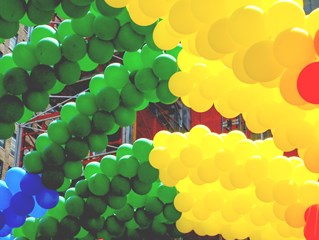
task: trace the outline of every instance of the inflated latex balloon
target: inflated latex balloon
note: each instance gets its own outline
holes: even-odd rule
[[[108,156],[104,156],[101,160],[100,165],[101,170],[107,177],[111,178],[117,174],[117,164],[116,157],[112,155],[106,155]]]
[[[0,57],[0,72],[1,74],[5,74],[6,72],[12,68],[17,67],[17,66],[14,62],[12,55],[13,54],[8,54],[4,55],[1,59]]]
[[[94,1],[92,0],[71,0],[72,3],[78,6],[85,6],[89,5]]]
[[[93,24],[93,31],[97,37],[103,40],[112,40],[116,37],[118,32],[120,28],[120,24],[118,20],[115,18],[106,17],[102,15],[99,15],[95,17]]]
[[[177,101],[179,99],[175,96],[169,91],[168,82],[168,81],[163,80],[165,81],[160,81],[159,85],[157,86],[156,93],[157,96],[160,101],[165,104],[171,104]]]
[[[51,9],[47,11],[43,10],[38,7],[37,3],[32,0],[30,0],[27,5],[27,15],[29,19],[30,20],[35,24],[39,25],[42,24],[46,24],[50,22],[54,15],[54,9]]]
[[[139,70],[143,68],[143,63],[141,57],[141,50],[139,50],[135,52],[125,52],[123,56],[123,63],[127,68],[130,72],[132,72],[136,70]]]
[[[86,141],[80,140],[81,139],[72,138],[67,142],[65,147],[66,159],[70,161],[79,161],[83,159],[88,155],[89,151],[89,147]]]
[[[109,113],[105,111],[97,111],[93,116],[92,121],[92,125],[95,132],[102,133],[112,130],[115,124],[115,120],[113,116]]]
[[[10,205],[10,201],[12,197],[12,194],[8,188],[5,182],[1,180],[0,183],[0,192],[3,200],[1,201],[0,205],[0,209],[1,211],[9,207]]]
[[[120,101],[120,95],[117,90],[112,87],[105,87],[99,91],[96,95],[96,102],[98,109],[100,109],[109,112],[113,111],[119,107]]]
[[[125,51],[127,51],[131,52],[136,51],[142,47],[144,42],[145,38],[144,36],[135,32],[131,26],[130,23],[128,23],[123,26],[120,29],[118,33],[116,41],[123,47]]]
[[[117,172],[121,175],[128,178],[131,178],[137,175],[137,171],[139,166],[139,164],[138,160],[134,157],[129,155],[125,155],[119,159],[117,167],[118,168]]]
[[[88,187],[89,189],[94,195],[99,196],[103,196],[107,194],[109,190],[110,186],[110,181],[104,174],[100,173],[97,173],[93,175],[88,179]]]
[[[65,175],[65,177],[72,179],[76,179],[80,177],[82,174],[83,170],[83,166],[81,161],[72,162],[68,161],[69,162],[65,162],[63,166],[63,170]]]
[[[114,6],[110,4],[106,1],[102,0],[98,0],[96,1],[95,2],[96,6],[98,11],[105,16],[112,17],[119,15],[122,11],[124,6]]]
[[[15,36],[18,31],[19,27],[19,23],[18,21],[10,22],[7,21],[2,18],[0,18],[0,37],[4,39],[8,39]]]
[[[47,133],[50,139],[54,142],[58,144],[64,144],[68,141],[71,136],[67,127],[67,123],[61,120],[55,120],[49,124],[48,128]]]
[[[121,175],[117,175],[112,178],[110,184],[110,189],[112,193],[118,196],[125,196],[130,192],[131,188],[130,179],[122,176]]]
[[[93,29],[93,24],[95,17],[95,16],[93,13],[89,12],[84,16],[80,18],[72,19],[71,20],[71,25],[74,32],[83,37],[90,37],[94,34]]]
[[[0,14],[3,19],[9,22],[14,22],[18,21],[22,18],[25,13],[26,6],[24,1],[16,0],[10,1],[6,0],[1,3],[1,7]]]
[[[135,87],[136,86],[128,82],[123,88],[120,95],[122,102],[125,106],[132,108],[135,108],[139,106],[143,103],[144,98],[142,93]]]
[[[35,27],[31,33],[30,37],[30,41],[34,46],[42,39],[48,37],[54,38],[56,33],[55,29],[50,26],[46,25],[40,25],[36,27]]]
[[[81,59],[78,63],[80,66],[81,71],[89,72],[92,71],[97,68],[98,64],[99,63],[96,63],[92,60],[90,58],[87,53],[84,58]]]
[[[116,123],[120,125],[121,126],[129,126],[133,124],[136,119],[136,112],[134,109],[122,106],[119,106],[116,110],[115,108],[114,115]]]
[[[88,42],[88,55],[93,62],[100,64],[104,64],[108,62],[112,59],[114,52],[114,47],[112,43],[113,42],[102,40],[95,36],[96,37],[92,37]]]
[[[45,209],[49,209],[53,208],[58,204],[59,198],[59,194],[57,191],[48,189],[44,189],[37,194],[36,195],[36,200],[39,205],[40,206]]]
[[[70,35],[76,34],[75,33],[72,27],[71,20],[69,19],[67,19],[65,20],[59,24],[56,34],[56,37],[59,42],[63,42],[64,38]]]
[[[12,167],[14,168],[10,168],[6,174],[5,179],[6,184],[10,190],[12,194],[14,194],[21,191],[20,184],[21,179],[25,176],[26,172],[24,169],[16,167]]]
[[[42,176],[42,182],[44,186],[48,188],[53,190],[57,189],[62,186],[62,185],[64,181],[64,173],[62,172],[64,171],[51,169],[52,170],[47,170],[43,171]]]
[[[65,85],[66,84],[61,83],[60,81],[56,81],[54,86],[53,87],[53,88],[48,91],[50,95],[51,94],[55,94],[59,93],[64,89]]]
[[[62,56],[59,42],[55,39],[50,37],[47,37],[42,39],[37,43],[35,52],[37,59],[41,64],[52,65],[56,64],[60,61]]]
[[[89,118],[85,115],[80,113],[73,117],[68,124],[68,128],[70,133],[75,136],[81,138],[85,137],[89,135],[91,131],[91,123]]]
[[[297,82],[297,88],[300,95],[304,100],[308,102],[313,104],[317,104],[319,103],[319,99],[315,89],[316,89],[318,84],[317,77],[319,73],[318,69],[319,63],[319,62],[313,62],[304,67],[301,71],[298,77]]]
[[[169,79],[177,70],[177,66],[176,59],[170,55],[168,54],[162,54],[155,58],[155,59],[153,63],[153,70],[156,75],[162,80],[169,80]]]
[[[32,111],[37,112],[44,111],[49,104],[49,96],[48,92],[44,91],[29,91],[22,95],[23,99],[23,101],[26,107]]]
[[[21,68],[15,67],[17,68],[13,68],[6,72],[6,73],[3,78],[3,85],[6,91],[11,94],[15,95],[19,95],[25,93],[28,89],[28,88],[27,84],[29,79],[29,75],[27,71]]]
[[[55,143],[51,143],[50,145],[46,146],[46,148],[44,149],[42,157],[43,157],[43,163],[46,169],[51,169],[58,168],[63,165],[64,161],[64,150],[59,144]]]
[[[137,72],[134,78],[134,82],[136,86],[140,91],[144,92],[153,90],[157,87],[159,80],[156,76],[151,68],[143,68]]]
[[[53,217],[49,216],[45,216],[39,220],[38,230],[41,235],[47,237],[51,237],[55,236],[58,230],[58,225],[59,223],[57,219]]]
[[[65,205],[66,210],[70,216],[79,217],[83,214],[84,210],[84,201],[81,197],[74,195],[76,196],[72,196],[67,199]]]
[[[38,60],[36,59],[35,52],[35,47],[29,42],[19,42],[14,48],[12,54],[13,59],[17,66],[29,71],[33,69],[33,67],[34,67],[39,64]]]
[[[80,65],[76,62],[72,62],[66,59],[62,58],[54,67],[57,79],[61,82],[67,85],[73,84],[77,82],[80,78],[81,72]]]
[[[83,38],[83,37],[76,34],[72,35],[69,35],[64,38],[61,47],[63,56],[70,61],[76,62],[84,57],[86,53],[86,42]]]
[[[24,111],[24,107],[22,102],[18,97],[10,95],[5,95],[0,98],[0,106],[1,110],[0,115],[0,121],[2,122],[13,123],[19,120],[22,116]]]
[[[112,63],[105,68],[104,73],[104,77],[108,85],[117,89],[122,89],[129,81],[129,73],[126,67],[125,66],[118,63]]]
[[[93,115],[97,110],[96,99],[95,95],[89,92],[86,92],[79,94],[76,100],[76,107],[79,112],[84,114],[87,115]]]
[[[133,156],[139,160],[141,162],[147,162],[149,158],[149,155],[151,151],[153,148],[152,141],[148,139],[144,138],[140,138],[134,142],[132,150],[133,152]]]
[[[50,66],[44,65],[38,65],[32,69],[28,83],[30,89],[38,91],[47,91],[53,88],[56,82],[56,77],[54,71]]]
[[[41,181],[41,177],[39,176],[40,175],[27,173],[27,174],[21,179],[20,186],[22,192],[30,195],[35,195],[39,193],[41,191],[45,190],[45,189]],[[31,186],[33,187],[30,187]]]
[[[70,0],[63,0],[61,4],[63,10],[66,14],[72,18],[80,18],[86,15],[86,14],[89,10],[90,9],[90,5],[88,4],[89,5],[80,6],[75,4]]]
[[[44,11],[48,11],[53,10],[58,6],[61,1],[62,0],[43,0],[45,1],[37,0],[32,0],[36,6],[40,9]]]
[[[91,133],[88,137],[88,141],[90,150],[93,152],[100,152],[104,151],[107,147],[108,143],[108,138],[106,133],[102,133],[96,134],[98,133]]]

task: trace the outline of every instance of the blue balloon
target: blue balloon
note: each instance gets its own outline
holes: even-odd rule
[[[42,208],[37,202],[35,198],[34,196],[35,204],[33,211],[28,215],[35,218],[39,218],[45,215],[48,210],[49,209]]]
[[[40,176],[36,174],[26,173],[22,179],[21,180],[20,185],[21,191],[27,194],[31,195],[35,195],[44,189],[44,185],[42,183],[41,178]]]
[[[12,194],[8,188],[5,182],[1,180],[0,181],[0,210],[3,210],[9,207],[10,206],[10,202],[12,197]]]
[[[14,240],[15,238],[12,234],[8,234],[8,235],[4,237],[0,237],[1,240]]]
[[[36,200],[40,207],[47,209],[50,209],[54,207],[58,204],[59,199],[59,195],[57,191],[45,188],[45,189],[36,195]]]
[[[13,167],[7,171],[5,178],[5,181],[12,194],[14,194],[20,191],[21,191],[20,184],[21,180],[24,176],[26,173],[27,172],[23,169],[18,167]]]
[[[9,207],[3,212],[5,216],[6,221],[6,225],[10,227],[11,228],[15,228],[19,227],[23,225],[26,219],[26,215],[19,215],[11,208],[13,207]]]
[[[0,212],[0,229],[2,229],[4,227],[5,223],[5,216],[3,212],[1,210]]]
[[[3,225],[5,226],[1,229],[0,230],[0,237],[6,237],[7,236],[11,233],[12,229],[12,228],[6,225]],[[3,238],[5,239],[7,238]]]
[[[19,215],[26,215],[30,213],[33,209],[35,205],[35,202],[32,196],[24,193],[22,192],[17,192],[11,199],[11,205],[10,207]]]

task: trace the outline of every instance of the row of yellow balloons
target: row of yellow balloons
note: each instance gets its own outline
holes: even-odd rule
[[[317,175],[307,170],[302,160],[297,157],[288,158],[282,155],[282,151],[277,148],[272,139],[254,141],[250,140],[240,131],[233,131],[227,134],[218,135],[201,124],[192,128],[189,133],[170,133],[166,131],[161,131],[155,135],[153,142],[154,147],[149,156],[151,165],[159,170],[160,179],[166,186],[176,186],[179,193],[174,201],[175,207],[182,212],[182,216],[177,222],[177,226],[180,231],[185,233],[194,230],[199,235],[214,235],[221,233],[227,239],[243,239],[247,237],[254,239],[303,239],[302,229],[305,223],[304,218],[304,212],[310,205],[319,203],[319,183],[317,183]]]

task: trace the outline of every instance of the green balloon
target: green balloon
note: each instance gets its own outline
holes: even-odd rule
[[[4,39],[8,39],[15,36],[18,31],[19,27],[19,21],[9,22],[5,20],[1,17],[0,18],[0,37]]]
[[[86,6],[91,4],[94,0],[71,0],[72,3],[78,6]]]
[[[66,159],[69,161],[80,161],[82,160],[88,155],[89,151],[89,147],[86,141],[80,139],[72,138],[66,143],[65,149],[66,157]]]
[[[110,112],[118,108],[120,103],[120,96],[117,90],[112,87],[105,87],[99,91],[96,96],[96,103],[99,109],[109,112]]]
[[[141,51],[140,49],[134,52],[125,52],[123,56],[123,63],[126,68],[131,72],[142,69],[144,67],[141,56]]]
[[[68,214],[74,217],[79,217],[83,214],[84,210],[84,201],[81,197],[74,195],[76,196],[72,196],[66,199],[65,203],[65,207]]]
[[[39,234],[40,234],[45,237],[54,237],[56,234],[58,230],[58,225],[59,223],[57,219],[53,217],[49,216],[45,216],[41,218],[39,222],[38,229]]]
[[[158,178],[159,177],[159,173],[158,169],[156,169],[150,165],[150,164],[148,161],[143,163],[139,166],[137,174],[138,178],[141,182],[147,183],[151,183],[155,182]]]
[[[72,119],[68,124],[68,128],[70,133],[75,136],[81,138],[86,137],[90,134],[91,130],[91,123],[89,118],[85,115],[80,113],[72,118]]]
[[[141,35],[134,31],[130,23],[128,23],[121,27],[117,37],[117,40],[121,46],[126,50],[124,51],[129,51],[133,52],[138,50],[138,49],[142,48],[143,45],[145,40],[145,36]]]
[[[63,166],[63,169],[65,177],[72,179],[76,179],[80,177],[82,177],[81,176],[83,172],[83,165],[81,161],[77,161],[73,162],[67,161],[69,162],[65,162]]]
[[[87,164],[84,170],[84,175],[86,179],[88,179],[93,175],[96,173],[102,173],[101,169],[100,168],[100,163],[98,162],[91,162]]]
[[[62,7],[65,13],[72,18],[80,18],[86,15],[86,14],[89,10],[90,9],[90,5],[80,6],[76,5],[70,0],[63,0],[61,4]]]
[[[135,215],[134,218],[137,224],[143,229],[144,229],[148,228],[151,224],[152,220],[150,216],[149,218],[149,214],[142,208],[140,208],[135,211]]]
[[[30,27],[32,27],[36,25],[36,24],[31,21],[28,16],[27,11],[21,19],[20,18],[20,23],[25,26]]]
[[[145,35],[152,34],[152,33],[154,29],[157,24],[157,22],[154,22],[153,24],[145,26],[141,26],[137,24],[132,21],[131,24],[132,29],[137,33],[143,35]]]
[[[0,139],[5,139],[9,138],[14,135],[15,129],[15,125],[14,123],[10,123],[0,122]]]
[[[145,38],[145,42],[147,46],[151,49],[155,51],[161,52],[163,51],[159,48],[157,46],[154,41],[152,32],[151,34],[146,35]]]
[[[120,127],[119,125],[115,123],[112,129],[106,132],[110,137],[110,142],[112,142],[112,135],[117,134],[117,135],[115,136],[117,140],[118,138],[118,132],[120,128]]]
[[[106,211],[107,207],[107,203],[104,198],[92,195],[91,195],[87,198],[86,203],[86,205],[85,206],[87,211],[91,213],[92,213],[92,215],[100,216],[101,215]]]
[[[53,88],[48,91],[50,94],[55,94],[59,93],[64,89],[65,85],[66,84],[61,83],[60,81],[56,81],[54,86],[53,87]]]
[[[87,198],[90,194],[90,192],[88,186],[88,181],[85,179],[78,181],[75,186],[75,190],[77,195],[83,198]]]
[[[115,18],[108,17],[101,15],[99,15],[95,17],[93,24],[93,31],[96,35],[99,38],[103,40],[114,40],[118,33],[120,28],[120,24],[118,20]]]
[[[66,216],[60,221],[59,226],[59,230],[57,236],[58,239],[62,239],[62,237],[67,239],[72,238],[77,234],[79,233],[81,227],[78,219],[72,216]]]
[[[19,42],[14,48],[12,54],[13,59],[16,65],[24,69],[29,71],[33,69],[35,66],[39,64],[39,63],[35,55],[35,47],[29,42]]]
[[[123,127],[132,125],[135,122],[136,118],[136,111],[133,109],[127,107],[121,106],[119,106],[114,112],[115,119],[116,123]]]
[[[34,23],[38,25],[43,24],[48,24],[53,17],[54,15],[54,9],[48,11],[44,11],[39,8],[37,4],[30,0],[27,5],[27,14],[29,19]]]
[[[88,141],[90,149],[93,152],[101,152],[105,150],[106,150],[108,143],[108,137],[106,133],[91,133],[88,137]]]
[[[0,74],[6,74],[7,70],[8,71],[12,68],[14,68],[18,66],[14,63],[13,58],[11,53],[5,55],[1,58],[0,59]]]
[[[50,66],[44,65],[38,65],[33,68],[31,72],[30,77],[28,84],[30,88],[31,89],[37,91],[47,91],[53,88],[56,82],[56,77],[54,71]]]
[[[2,0],[0,4],[0,16],[5,20],[9,22],[15,22],[20,20],[23,16],[25,12],[26,6],[25,1],[17,0]]]
[[[119,196],[126,196],[130,191],[131,190],[130,181],[129,179],[120,175],[117,175],[113,177],[111,181],[110,186],[112,194],[118,195]]]
[[[97,95],[100,90],[107,86],[107,84],[104,78],[104,74],[95,74],[91,79],[89,83],[89,88],[90,92],[96,95]]]
[[[176,60],[181,50],[183,49],[181,44],[180,44],[174,48],[170,50],[167,50],[166,53],[172,56],[173,56]]]
[[[59,199],[58,204],[53,208],[48,210],[48,213],[47,211],[46,216],[50,216],[55,218],[59,221],[61,221],[67,214],[66,210],[65,209],[65,200],[64,198],[60,196]]]
[[[149,104],[149,101],[148,100],[144,98],[143,102],[142,103],[142,104],[135,108],[135,111],[141,111],[147,108]]]
[[[181,216],[181,212],[178,211],[175,207],[173,203],[168,203],[170,204],[166,204],[164,207],[163,213],[166,219],[171,222],[176,222]]]
[[[121,97],[122,103],[126,106],[130,108],[135,108],[139,106],[143,103],[144,99],[144,98],[143,94],[133,85],[134,84],[128,83],[123,88],[120,95]]]
[[[85,56],[85,57],[80,60],[79,61],[80,69],[85,72],[89,72],[92,71],[98,67],[98,63],[96,63],[90,59],[90,58],[87,53]]]
[[[141,51],[141,55],[142,61],[144,65],[145,68],[152,68],[153,66],[154,61],[157,57],[163,53],[163,51],[156,51],[151,48],[147,45],[144,45]]]
[[[94,13],[88,12],[86,15],[80,18],[72,19],[71,21],[71,25],[74,32],[79,35],[83,37],[89,37],[93,36],[94,32],[93,31],[93,24],[95,17]]]
[[[63,185],[64,181],[64,175],[63,171],[55,169],[49,169],[51,170],[46,170],[42,172],[42,179],[41,179],[44,186],[50,189],[55,189],[55,190],[59,188]]]
[[[152,183],[150,182],[143,182],[138,179],[138,177],[136,177],[132,179],[132,188],[134,192],[141,195],[145,195],[149,193],[152,188]]]
[[[47,133],[43,133],[39,135],[36,139],[35,143],[35,147],[38,152],[42,154],[44,151],[44,149],[52,143],[53,143],[48,136],[48,134]]]
[[[60,45],[58,41],[55,38],[47,37],[39,41],[36,46],[35,52],[37,60],[42,64],[50,65],[54,65],[60,61],[62,57]]]
[[[55,143],[52,143],[46,147],[43,152],[42,158],[44,165],[46,169],[55,169],[58,167],[63,165],[65,157],[64,156],[64,150],[59,144]]]
[[[0,115],[0,120],[1,122],[14,123],[20,119],[23,115],[24,110],[24,106],[22,102],[18,97],[10,95],[5,95],[0,98],[0,110],[1,108]]]
[[[111,235],[115,236],[119,236],[124,233],[125,229],[125,225],[121,222],[114,216],[111,216],[107,218],[105,222],[105,226],[107,230]]]
[[[142,92],[152,91],[153,90],[157,87],[159,80],[156,76],[151,68],[144,68],[138,71],[137,72],[134,78],[134,81],[136,88]]]
[[[21,229],[25,236],[30,239],[35,239],[36,237],[39,223],[38,219],[37,219],[33,217],[28,217],[25,222]],[[18,234],[14,233],[15,236],[18,236],[16,235]]]
[[[67,85],[70,85],[75,83],[80,79],[81,73],[80,65],[76,62],[72,62],[66,59],[62,58],[60,62],[55,65],[54,68],[56,75],[57,79],[61,82]]]
[[[96,0],[95,2],[97,9],[101,14],[105,16],[112,17],[116,16],[120,14],[124,8],[114,8],[109,5],[103,0]]]
[[[122,26],[126,24],[126,23],[130,23],[132,21],[129,14],[127,9],[125,8],[121,9],[123,10],[115,17],[120,21],[120,25]]]
[[[47,133],[50,139],[54,142],[58,144],[64,144],[70,139],[71,135],[68,130],[67,123],[61,120],[55,120],[51,122],[48,127]]]
[[[135,208],[135,209],[143,207],[145,204],[146,199],[147,197],[146,195],[142,195],[138,194],[134,191],[131,191],[128,195],[128,204],[129,204]]]
[[[30,173],[38,173],[42,172],[43,168],[43,165],[41,157],[41,153],[35,150],[28,152],[23,158],[23,165],[26,170]]]
[[[168,230],[166,224],[156,221],[153,221],[151,227],[151,228],[154,233],[154,234],[162,236],[166,234]]]
[[[64,178],[64,182],[63,183],[57,190],[59,192],[64,192],[71,186],[72,180],[68,178]]]
[[[44,38],[48,38],[47,37],[51,38],[55,38],[56,31],[55,30],[55,29],[48,25],[38,25],[40,26],[36,26],[31,33],[30,37],[30,41],[32,45],[36,46],[37,43]]]
[[[71,102],[64,104],[61,109],[60,114],[62,121],[69,123],[75,116],[79,114],[79,113],[76,107],[76,103],[74,102]]]
[[[169,80],[172,75],[178,71],[178,68],[176,60],[174,57],[168,54],[162,54],[155,58],[155,59],[153,63],[153,70],[156,76],[162,80]]]
[[[167,104],[171,104],[177,101],[178,99],[178,97],[174,96],[170,91],[168,85],[168,81],[160,81],[160,82],[156,90],[156,92],[157,96],[161,103]]]
[[[151,151],[153,148],[153,143],[151,140],[144,138],[139,138],[141,139],[137,139],[133,144],[133,156],[139,160],[141,162],[148,162],[149,160],[149,155]]]
[[[67,60],[75,62],[78,61],[84,57],[86,53],[86,47],[87,49],[86,42],[81,35],[73,34],[72,35],[68,35],[64,38],[61,46],[62,50],[62,54]]]
[[[114,47],[112,43],[113,42],[107,41],[101,40],[101,39],[95,36],[96,37],[91,38],[88,43],[88,55],[93,62],[100,64],[104,64],[108,62],[112,59],[114,51]]]
[[[108,240],[112,240],[112,236],[106,231],[108,230],[103,229],[96,234],[96,235],[98,239]]]
[[[103,133],[112,130],[115,124],[115,120],[112,114],[109,113],[104,111],[98,111],[93,115],[92,124],[93,130],[98,133]]]
[[[40,9],[44,11],[48,11],[53,10],[58,6],[61,1],[62,0],[32,0],[36,6]]]
[[[58,17],[62,19],[70,19],[71,17],[67,14],[65,12],[62,7],[62,4],[59,4],[56,8],[55,10]]]
[[[28,109],[29,108],[24,107],[24,112],[22,116],[17,122],[20,123],[24,123],[29,121],[33,116],[33,112]]]
[[[119,160],[124,156],[128,155],[132,155],[132,144],[126,143],[121,145],[120,145],[117,150],[116,153],[116,159]]]
[[[118,220],[122,222],[126,222],[130,220],[134,217],[134,208],[130,205],[128,204],[126,205],[122,208],[115,211],[115,215]]]
[[[118,63],[112,63],[106,67],[104,73],[104,77],[108,85],[117,89],[122,89],[129,81],[129,73],[126,67],[125,66]]]
[[[27,71],[21,68],[17,67],[9,69],[4,76],[3,81],[3,85],[6,91],[11,94],[15,95],[19,95],[24,93],[28,90],[28,86],[27,84],[29,80],[29,75]]]
[[[145,211],[150,214],[154,216],[160,214],[162,212],[163,208],[163,203],[156,197],[149,197],[146,199],[145,206]]]
[[[104,218],[100,216],[101,217],[93,217],[93,218],[91,217],[85,220],[87,221],[84,223],[85,227],[89,230],[89,232],[95,233],[101,231],[103,228],[105,220]]]
[[[86,231],[82,226],[81,229],[79,233],[75,236],[75,238],[80,239],[84,238],[85,236],[89,234],[88,231]]]
[[[57,39],[61,42],[63,42],[65,37],[75,34],[75,33],[72,27],[71,20],[69,19],[67,19],[60,23],[58,28],[56,34]]]
[[[88,179],[88,185],[90,192],[97,196],[102,196],[106,195],[109,191],[110,185],[110,181],[107,176],[101,173],[97,173],[93,175]]]
[[[157,195],[159,198],[164,204],[171,203],[173,202],[177,194],[177,191],[175,187],[168,187],[162,184],[158,187],[157,191]]]
[[[49,96],[48,92],[44,91],[29,91],[22,95],[25,106],[32,111],[37,112],[44,111],[47,107],[49,104]]]
[[[79,112],[86,115],[93,115],[97,110],[96,99],[95,95],[89,92],[83,92],[78,95],[76,99],[76,107]]]
[[[137,169],[138,171],[139,164],[138,160],[134,157],[130,155],[125,155],[119,159],[118,164],[118,173],[123,176],[128,178],[132,178],[133,177],[137,174]]]
[[[103,174],[104,173],[107,177],[111,178],[118,174],[117,169],[117,164],[116,157],[113,155],[107,155],[102,158],[100,164],[100,168]]]
[[[108,204],[111,208],[115,209],[119,209],[123,207],[127,204],[127,196],[121,196],[109,194],[108,197]]]

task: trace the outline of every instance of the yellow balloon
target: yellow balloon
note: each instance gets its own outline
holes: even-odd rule
[[[122,8],[126,6],[130,1],[131,0],[104,0],[106,3],[112,7],[117,8]]]
[[[232,224],[231,225],[231,231],[234,237],[236,237],[236,239],[244,239],[249,238],[252,230],[252,224],[243,217],[242,217],[236,221]]]
[[[170,78],[168,83],[169,89],[173,95],[180,97],[185,96],[189,94],[193,88],[194,85],[192,80],[189,74],[181,71],[177,72]]]
[[[197,125],[191,128],[188,134],[188,140],[189,144],[194,144],[198,146],[199,147],[201,147],[201,143],[204,136],[211,133],[210,129],[207,126],[203,125],[199,124],[201,125]]]
[[[252,156],[252,157],[248,159],[247,163],[245,164],[245,168],[248,175],[253,181],[256,181],[265,178],[268,174],[268,163],[266,159],[260,156],[259,156],[255,155],[257,156]]]
[[[217,99],[214,103],[216,110],[224,117],[229,118],[233,118],[237,117],[240,113],[235,109],[231,108],[230,102],[230,98],[232,98],[231,93],[229,90],[228,92],[226,92],[222,95],[221,95],[219,99]]]
[[[252,180],[247,174],[246,169],[244,165],[237,165],[231,170],[229,175],[230,181],[233,186],[237,188],[245,188],[249,186],[251,184]]]
[[[283,155],[283,152],[279,149],[276,146],[272,138],[268,138],[264,140],[259,144],[257,144],[260,154],[263,158],[270,159],[274,158],[274,157]]]
[[[254,156],[259,155],[259,153],[257,145],[255,142],[249,139],[244,139],[240,141],[235,145],[234,152],[236,152],[237,162],[240,163],[246,164],[247,160]]]
[[[238,213],[242,215],[247,214],[251,211],[253,204],[252,198],[250,194],[247,192],[243,192],[239,193],[236,193],[236,194],[233,199],[232,202],[233,209]]]
[[[179,53],[178,57],[177,58],[178,67],[184,72],[190,72],[194,65],[201,61],[201,59],[199,56],[195,56],[195,55],[188,52],[184,49],[182,49]]]
[[[187,142],[187,138],[184,134],[177,132],[173,132],[169,137],[167,143],[167,148],[169,151],[172,157],[177,156],[179,156],[181,149],[183,149],[185,145],[186,147]]]
[[[199,186],[204,186],[206,182],[201,179],[198,174],[198,168],[191,168],[189,171],[189,172],[188,176],[193,183]]]
[[[206,230],[202,224],[202,222],[195,222],[194,225],[194,231],[197,236],[203,236],[207,235],[207,234]]]
[[[174,205],[177,210],[181,212],[186,212],[192,209],[194,204],[194,200],[192,195],[191,193],[183,192],[182,193],[178,193],[174,199]]]
[[[200,146],[204,155],[205,156],[209,158],[213,158],[218,150],[222,148],[224,140],[223,139],[219,134],[212,132],[210,132],[202,137],[201,141]]]
[[[304,226],[305,224],[304,215],[307,208],[307,206],[305,206],[299,203],[294,203],[288,207],[285,213],[285,219],[286,221],[291,227],[296,228],[300,228]]]
[[[190,220],[183,217],[182,217],[176,221],[176,226],[178,230],[182,233],[188,233],[192,231],[194,227],[194,223]]]
[[[287,127],[287,139],[291,145],[295,146],[297,148],[307,148],[311,143],[315,142],[315,137],[313,129],[314,129],[314,125],[304,119],[295,119],[295,121],[290,122]]]
[[[305,30],[300,28],[291,28],[281,32],[276,38],[274,42],[273,48],[274,54],[278,62],[284,66],[288,68],[295,68],[300,69],[307,65],[315,59],[315,51],[314,46],[313,39],[309,33]]]
[[[153,140],[153,146],[156,147],[167,147],[168,145],[168,141],[169,137],[171,134],[171,133],[165,130],[160,130],[162,131],[157,132],[154,137]]]
[[[218,180],[220,174],[220,170],[218,170],[215,166],[214,159],[209,159],[202,161],[199,165],[197,171],[198,176],[203,182],[208,183],[212,183]]]
[[[259,41],[267,39],[268,35],[267,31],[266,16],[263,10],[259,7],[250,5],[251,6],[245,6],[240,8],[233,12],[230,17],[229,24],[229,30],[232,38],[238,43],[244,46],[248,46]]]
[[[319,9],[317,8],[312,11],[306,17],[305,29],[310,33],[312,37],[314,37],[319,28],[319,23],[318,25],[319,19]]]
[[[232,151],[225,149],[220,149],[216,154],[214,159],[216,167],[220,170],[222,171],[229,172],[236,164],[236,156]]]
[[[278,63],[278,62],[275,58],[273,51],[273,41],[263,41],[255,43],[249,48],[248,48],[244,57],[243,62],[244,68],[250,78],[257,82],[266,82],[271,81],[275,79],[280,76],[284,69],[284,67]]]
[[[178,159],[173,159],[169,164],[167,168],[167,172],[169,176],[173,179],[180,180],[184,179],[188,174],[189,170],[180,160],[180,159],[176,158]]]
[[[206,99],[212,100],[213,101],[217,99],[225,90],[226,87],[225,82],[220,82],[218,77],[213,75],[212,75],[205,78],[200,81],[199,86],[200,94]]]
[[[212,236],[214,236],[220,233],[221,231],[222,222],[221,217],[216,215],[217,214],[212,214],[210,218],[202,223],[203,226],[207,235]]]
[[[221,209],[224,202],[224,199],[222,194],[220,191],[216,191],[212,190],[213,191],[210,191],[205,194],[204,201],[203,203],[208,210],[212,212],[214,211],[218,211]]]
[[[159,18],[165,16],[168,12],[173,2],[169,1],[146,0],[138,0],[138,5],[139,3],[140,8],[143,12],[146,15],[153,18]]]
[[[310,206],[319,203],[319,184],[317,181],[309,180],[300,185],[299,190],[299,196],[301,204],[302,204],[305,206]]]
[[[278,156],[276,157],[275,157],[269,161],[269,172],[272,179],[276,181],[291,179],[292,174],[294,166],[288,158],[284,156]]]
[[[163,169],[159,171],[159,178],[160,180],[165,186],[172,187],[176,186],[178,184],[178,180],[175,179],[171,177],[170,176],[167,172],[166,169]]]
[[[154,147],[150,153],[149,158],[150,163],[154,168],[161,169],[167,168],[168,165],[172,160],[171,156],[169,152],[166,148],[162,147]]]
[[[234,210],[232,206],[232,202],[230,201],[226,201],[223,206],[221,210],[221,214],[223,218],[224,218],[226,222],[233,222],[237,221],[240,217],[240,214],[239,214]]]
[[[260,206],[256,206],[255,205],[249,214],[250,219],[253,224],[257,226],[265,226],[263,225],[267,224],[267,220],[264,215],[263,208]]]
[[[224,172],[222,172],[221,171],[219,180],[221,185],[224,189],[230,190],[234,190],[237,188],[233,185],[231,184],[233,183],[231,183],[229,174]]]
[[[165,50],[170,50],[174,48],[179,44],[180,40],[179,36],[172,31],[174,30],[171,30],[168,24],[167,20],[161,20],[156,26],[153,32],[153,38],[154,42],[158,48]]]
[[[278,203],[284,205],[288,205],[293,203],[297,201],[298,195],[298,187],[294,181],[288,180],[284,180],[277,182],[274,184],[273,191],[274,200]]]
[[[195,167],[203,161],[203,155],[199,146],[195,145],[191,144],[193,145],[189,145],[183,148],[180,153],[180,159],[181,161],[186,167],[191,168]]]
[[[191,8],[194,15],[198,20],[204,23],[210,23],[228,15],[228,12],[227,1],[211,0],[191,0]]]
[[[204,112],[209,110],[213,105],[213,100],[208,99],[206,98],[202,95],[200,90],[199,87],[194,87],[190,93],[189,96],[188,101],[189,99],[189,103],[192,109],[193,110],[197,112]]]
[[[237,143],[242,140],[247,139],[245,134],[242,131],[238,130],[233,130],[227,134],[223,135],[222,136],[224,140],[224,144],[225,148],[229,150],[233,150]]]
[[[289,207],[286,205],[282,205],[276,202],[274,202],[273,205],[273,211],[275,216],[280,220],[285,221],[285,215],[286,209]]]
[[[232,63],[232,68],[235,76],[242,82],[251,84],[256,82],[255,80],[248,75],[244,67],[244,62],[243,64],[244,57],[246,53],[247,49],[244,48],[236,52],[234,55]]]
[[[316,173],[319,173],[319,166],[318,162],[319,154],[319,150],[317,145],[311,145],[305,150],[303,158],[305,165],[309,171]]]
[[[136,24],[143,26],[147,26],[152,24],[156,22],[159,19],[152,17],[150,17],[144,14],[141,9],[138,3],[138,0],[130,0],[129,4],[127,6],[128,11],[131,18]]]
[[[273,191],[274,181],[268,178],[265,178],[260,180],[255,183],[255,192],[258,199],[263,202],[271,202],[274,200],[273,197]]]
[[[204,221],[208,219],[210,217],[211,213],[205,206],[202,201],[198,201],[193,205],[192,212],[193,214],[196,219],[200,221]]]
[[[291,227],[284,221],[278,221],[278,223],[276,225],[276,229],[280,236],[286,239],[292,236],[291,231]]]

